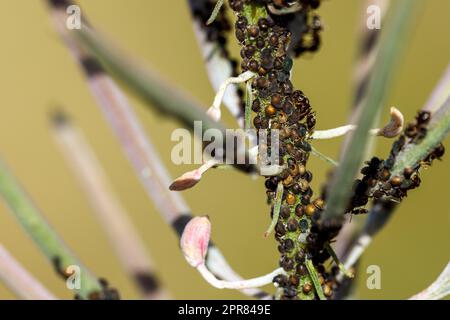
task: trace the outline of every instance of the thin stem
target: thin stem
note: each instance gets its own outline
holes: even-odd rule
[[[264,234],[264,237],[268,237],[274,229],[278,221],[281,206],[284,187],[282,182],[279,182],[277,187],[275,201],[273,208],[273,215],[271,223],[268,228]]]
[[[384,30],[385,24],[384,25],[385,18],[391,6],[391,0],[365,0],[361,7],[361,19],[359,31],[359,48],[355,62],[354,69],[354,94],[353,109],[356,110],[362,106],[362,103],[367,94],[368,85],[376,63],[380,47],[379,39],[381,34],[381,30]],[[382,24],[381,29],[369,29],[367,25],[367,8],[372,5],[373,5],[380,9],[380,16],[379,18]]]
[[[312,146],[311,147],[311,155],[312,153],[315,157],[316,156],[322,160],[323,160],[328,163],[336,167],[339,166],[339,163],[333,159],[327,156],[320,152]]]
[[[222,23],[210,26],[206,26],[206,22],[208,18],[205,14],[204,9],[208,7],[209,3],[208,1],[199,2],[195,0],[189,1],[193,22],[194,32],[199,45],[204,62],[209,79],[214,91],[218,90],[223,81],[235,74],[237,68],[227,46],[216,39],[212,39],[208,36],[212,29],[219,34],[224,34],[228,31],[222,29]],[[227,90],[224,99],[224,103],[237,122],[240,128],[244,128],[244,120],[241,108],[241,99],[238,93],[238,85],[232,85]],[[219,12],[221,21],[228,21],[226,15]],[[199,10],[199,4],[202,8]]]
[[[325,245],[325,247],[328,252],[329,253],[341,272],[347,276],[349,278],[354,278],[354,274],[350,271],[346,269],[337,256],[335,252],[331,246],[329,242],[328,241]]]
[[[371,243],[376,234],[383,228],[390,219],[396,208],[397,204],[390,201],[380,200],[374,204],[368,215],[363,228],[356,237],[351,246],[346,249],[347,253],[344,263],[345,270],[348,270],[355,266],[367,248]],[[344,273],[340,273],[337,277],[338,282],[342,281]]]
[[[294,13],[299,11],[302,10],[302,6],[300,3],[296,2],[291,5],[291,6],[287,8],[283,8],[279,9],[274,6],[273,4],[269,4],[267,7],[268,11],[273,14],[276,15],[285,15]]]
[[[449,295],[450,295],[450,264],[449,262],[445,268],[439,276],[428,288],[421,292],[408,299],[410,300],[437,300],[442,299]]]
[[[208,251],[206,262],[208,269],[215,274],[218,278],[233,282],[242,280],[242,277],[233,270],[225,259],[223,255],[220,251],[216,246],[210,244]],[[259,289],[255,288],[249,288],[245,289],[242,289],[241,292],[248,296],[256,298],[262,300],[270,300],[273,298],[269,294],[264,292]]]
[[[28,300],[56,300],[57,298],[51,293],[31,274],[7,251],[5,247],[0,244],[0,279],[18,298]]]
[[[254,77],[256,74],[250,71],[247,71],[236,77],[231,77],[227,79],[222,83],[217,92],[214,99],[212,106],[208,109],[207,113],[213,120],[217,122],[221,119],[221,112],[220,107],[228,86],[232,84],[238,84],[246,82]]]
[[[40,212],[3,163],[4,162],[0,162],[0,193],[6,203],[24,229],[31,237],[48,259],[63,275],[66,271],[66,268],[73,265],[78,266],[81,270],[81,285],[79,289],[74,289],[77,294],[82,298],[89,298],[91,294],[101,292],[102,288],[96,277],[91,272],[87,270],[62,241],[53,229],[47,222]]]
[[[399,135],[403,128],[404,123],[404,119],[403,115],[399,110],[394,107],[392,107],[390,111],[390,119],[389,123],[382,128],[378,128],[370,129],[369,134],[375,136],[382,136],[388,138],[393,138]],[[351,124],[327,130],[317,130],[312,134],[311,138],[317,140],[330,139],[339,137],[347,134],[356,130],[357,126]]]
[[[426,104],[422,110],[434,113],[444,104],[450,93],[450,65],[449,63],[441,79],[433,91],[429,99]]]
[[[210,17],[207,21],[206,24],[209,25],[213,23],[220,11],[224,2],[224,0],[217,0],[216,4]]]
[[[306,259],[306,263],[305,263],[311,279],[315,288],[317,294],[320,300],[326,300],[323,290],[320,284],[317,272],[311,260],[310,259]]]
[[[102,226],[105,230],[114,249],[124,269],[134,281],[145,299],[166,299],[170,297],[159,284],[152,261],[128,214],[114,193],[103,169],[99,161],[81,131],[74,127],[69,119],[63,113],[56,113],[53,119],[54,136],[60,148],[78,181],[88,197],[90,203]]]
[[[284,269],[279,268],[270,273],[260,277],[245,280],[237,281],[230,282],[217,279],[208,269],[203,263],[196,268],[199,272],[206,281],[213,286],[219,289],[234,289],[238,290],[254,288],[260,287],[268,284],[272,283],[274,277],[284,273]]]

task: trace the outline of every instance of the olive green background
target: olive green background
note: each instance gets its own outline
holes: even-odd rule
[[[202,299],[242,298],[238,292],[212,289],[185,262],[179,251],[176,237],[164,223],[147,197],[92,97],[79,70],[53,30],[43,1],[0,0],[0,153],[43,211],[50,222],[79,256],[95,273],[108,279],[126,299],[139,297],[132,284],[122,271],[86,199],[54,143],[48,123],[48,112],[55,104],[62,104],[84,131],[109,175],[115,190],[131,215],[155,262],[163,281],[175,298]],[[449,260],[450,218],[447,199],[450,176],[447,155],[444,162],[436,162],[433,168],[423,172],[421,188],[412,192],[364,256],[359,284],[360,297],[366,299],[403,299],[421,290],[435,278]],[[156,69],[199,100],[205,106],[212,102],[213,96],[192,30],[187,1],[126,0],[80,0],[83,11],[95,25],[122,47]],[[253,180],[233,170],[217,170],[209,173],[197,187],[183,194],[196,214],[208,214],[212,219],[214,240],[220,247],[233,267],[245,277],[254,277],[273,270],[277,265],[278,256],[274,239],[263,239],[263,233],[270,221],[262,179]],[[351,73],[362,0],[324,1],[320,10],[325,26],[323,45],[319,53],[295,62],[294,84],[309,96],[313,107],[318,113],[318,128],[323,129],[345,124],[352,95]],[[450,44],[448,38],[450,2],[439,0],[422,1],[420,14],[410,31],[411,39],[399,64],[390,96],[383,117],[387,118],[387,106],[396,105],[409,120],[424,103],[450,60]],[[52,268],[16,222],[2,202],[0,208],[0,241],[37,277],[60,297],[71,298],[72,294],[54,273]],[[179,124],[149,112],[141,102],[131,97],[135,109],[174,177],[192,167],[175,166],[170,161],[170,134]],[[367,265],[378,264],[382,271],[382,290],[368,290],[365,285]],[[315,176],[314,183],[316,194],[328,168],[327,164],[313,157],[309,165]],[[341,139],[317,143],[316,148],[336,158]],[[377,154],[386,156],[390,141],[379,139]],[[13,295],[0,285],[0,298],[13,299]],[[238,54],[238,47],[233,43],[233,52]],[[232,124],[232,119],[227,115],[225,120]]]

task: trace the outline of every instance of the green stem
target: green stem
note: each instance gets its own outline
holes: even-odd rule
[[[319,278],[318,277],[317,272],[311,260],[307,259],[306,260],[306,266],[310,275],[310,277],[312,281],[315,288],[317,294],[320,300],[326,300],[326,298],[323,292],[323,290],[320,284]]]
[[[68,266],[72,265],[77,266],[81,269],[80,278],[81,284],[80,289],[75,289],[75,291],[82,299],[88,299],[92,293],[101,293],[102,288],[95,276],[91,274],[71,252],[48,223],[7,168],[4,163],[0,160],[0,194],[21,225],[46,256],[51,263],[53,263],[59,272],[64,272]]]
[[[380,42],[380,50],[371,80],[368,87],[366,101],[361,110],[360,115],[357,120],[358,125],[356,129],[353,133],[340,165],[329,187],[330,191],[326,209],[322,216],[324,220],[342,219],[345,212],[345,208],[351,196],[354,179],[357,174],[363,160],[370,136],[368,128],[372,128],[374,119],[383,105],[392,82],[393,77],[392,75],[405,43],[404,38],[408,30],[408,23],[413,14],[417,0],[399,0],[395,13],[390,19],[384,29],[385,31]]]
[[[427,157],[446,137],[450,131],[450,97],[447,97],[447,99],[442,107],[436,112],[435,117],[432,121],[431,127],[428,130],[424,139],[417,144],[413,144],[408,147],[397,156],[396,162],[392,171],[392,176],[401,175],[405,168],[415,167],[418,163]],[[439,117],[439,119],[435,118]]]
[[[346,269],[342,263],[337,256],[335,252],[329,243],[327,242],[325,245],[325,247],[328,252],[331,256],[341,272],[347,276],[349,278],[354,278],[354,277],[353,273]]]
[[[209,25],[213,23],[220,11],[224,2],[224,0],[218,0],[209,19],[207,20],[206,25]]]
[[[322,160],[334,166],[339,166],[339,163],[333,159],[327,156],[320,152],[312,146],[311,147],[311,155],[312,153],[315,157],[316,156]]]

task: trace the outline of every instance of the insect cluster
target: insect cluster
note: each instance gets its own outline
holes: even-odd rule
[[[424,111],[420,111],[417,115],[414,121],[407,126],[402,136],[394,143],[388,158],[384,161],[376,157],[372,158],[361,171],[363,175],[362,179],[355,181],[353,196],[346,211],[353,214],[367,213],[365,206],[370,199],[381,200],[387,200],[399,202],[406,196],[408,191],[417,188],[421,182],[419,175],[419,169],[423,166],[427,166],[431,164],[434,159],[440,159],[444,154],[445,150],[442,144],[436,147],[420,164],[413,168],[409,167],[404,169],[403,174],[394,176],[390,173],[400,151],[410,144],[418,143],[427,135],[427,126],[431,116],[429,112]]]
[[[280,266],[286,271],[286,275],[280,275],[274,278],[274,282],[282,291],[280,299],[316,299],[316,291],[306,265],[307,258],[312,261],[319,275],[319,281],[326,297],[332,297],[334,284],[328,281],[331,277],[322,264],[329,256],[322,244],[311,230],[314,218],[319,215],[325,204],[321,198],[312,199],[313,192],[310,186],[313,174],[305,168],[311,149],[309,141],[316,123],[315,113],[312,111],[309,100],[300,90],[295,90],[290,80],[290,74],[293,62],[289,55],[288,49],[291,42],[291,33],[285,24],[277,23],[278,19],[273,17],[266,8],[270,5],[279,8],[291,6],[289,1],[252,1],[230,0],[230,6],[237,14],[235,35],[242,46],[241,53],[242,60],[241,67],[243,71],[250,70],[258,75],[252,81],[253,100],[252,109],[255,113],[253,123],[256,129],[279,130],[279,164],[286,167],[280,174],[266,179],[265,183],[268,201],[272,206],[273,214],[277,185],[282,182],[284,189],[279,219],[275,227],[275,237],[279,244],[278,248],[281,254]],[[303,4],[311,5],[309,1],[299,1]],[[258,146],[270,150],[270,143],[266,146]]]
[[[291,32],[291,41],[288,48],[288,51],[291,56],[297,57],[307,52],[314,52],[319,49],[321,42],[320,34],[323,28],[321,20],[315,11],[320,5],[320,0],[285,1],[267,1],[268,3],[272,2],[274,8],[281,10],[291,8],[297,4],[299,9],[291,13],[280,15],[272,15],[277,23],[278,24],[283,25]]]

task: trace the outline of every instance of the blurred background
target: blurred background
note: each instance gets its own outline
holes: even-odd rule
[[[238,299],[243,297],[239,292],[213,289],[184,260],[178,248],[178,240],[155,211],[92,97],[81,73],[52,27],[44,1],[0,0],[0,38],[2,42],[0,53],[0,154],[31,195],[51,223],[85,264],[98,275],[107,278],[126,300],[138,297],[133,285],[123,272],[82,191],[52,138],[48,118],[49,111],[55,105],[62,105],[86,135],[107,172],[120,199],[129,212],[155,261],[161,280],[176,299]],[[450,211],[446,202],[450,175],[448,154],[442,162],[437,161],[431,169],[422,171],[422,186],[410,194],[397,211],[390,223],[378,236],[363,258],[358,286],[361,299],[404,299],[428,286],[442,270],[449,260],[450,226]],[[79,1],[83,11],[94,25],[117,43],[184,89],[206,106],[211,103],[214,93],[211,89],[193,33],[187,1],[107,0]],[[263,239],[263,234],[269,223],[269,210],[266,204],[263,179],[254,180],[234,170],[217,170],[209,173],[197,187],[183,194],[196,214],[208,214],[212,220],[214,240],[234,268],[245,277],[253,277],[269,272],[277,266],[278,255],[274,239]],[[325,25],[322,49],[315,55],[295,62],[293,81],[295,86],[305,92],[318,114],[318,130],[345,124],[352,96],[351,73],[362,0],[331,1],[324,1],[319,11]],[[393,87],[383,117],[386,121],[388,106],[397,106],[409,121],[425,102],[449,62],[450,42],[448,37],[450,2],[438,0],[423,0],[420,13],[410,32],[411,39],[397,69]],[[73,296],[54,272],[52,267],[17,223],[4,204],[0,201],[0,241],[25,266],[53,292],[60,297],[69,299]],[[170,133],[179,126],[175,121],[150,113],[144,104],[130,96],[135,109],[174,178],[192,167],[173,165],[170,160]],[[315,176],[313,186],[317,194],[328,168],[327,164],[312,156],[309,166]],[[381,290],[366,289],[366,267],[373,264],[381,266]],[[315,144],[322,153],[336,158],[341,139]],[[378,139],[377,155],[385,157],[390,147],[391,141]],[[0,284],[0,299],[14,299],[13,295]],[[238,46],[232,41],[234,54],[238,54]],[[230,125],[234,121],[227,114],[225,119]]]

